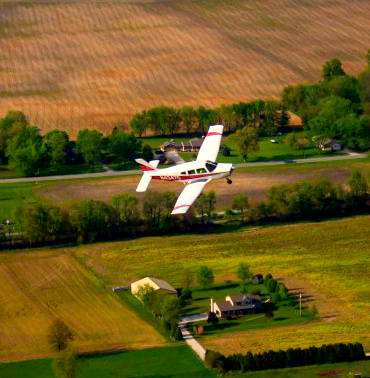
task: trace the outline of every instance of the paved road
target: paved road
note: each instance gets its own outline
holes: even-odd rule
[[[180,316],[179,327],[182,334],[183,338],[190,348],[204,361],[206,352],[206,350],[198,341],[194,339],[190,332],[186,329],[186,324],[192,322],[206,320],[208,316],[207,317],[207,313],[203,313],[199,314],[193,315],[181,317]]]
[[[127,171],[109,171],[97,173],[76,174],[72,175],[58,175],[54,176],[34,177],[19,178],[9,179],[0,179],[0,184],[18,183],[25,182],[53,181],[56,180],[79,179],[88,178],[121,176],[138,175],[143,173],[139,170],[131,170]],[[316,158],[298,159],[290,162],[296,164],[303,163],[310,163],[327,161],[348,160],[363,158],[367,158],[367,154],[352,154],[351,155],[341,156],[337,156]],[[270,161],[272,162],[267,162],[245,163],[237,164],[237,167],[244,167],[267,166],[281,165],[288,164],[284,161]]]

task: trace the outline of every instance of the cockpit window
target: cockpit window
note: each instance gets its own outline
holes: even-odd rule
[[[205,165],[207,169],[209,172],[213,172],[216,168],[217,167],[217,163],[215,162],[210,161],[206,161],[206,164]]]
[[[202,174],[207,173],[206,169],[204,168],[200,168],[195,171],[199,174]]]
[[[189,170],[188,173],[190,175],[195,174],[195,170]]]

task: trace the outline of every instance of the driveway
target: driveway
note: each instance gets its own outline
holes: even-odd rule
[[[179,322],[179,327],[182,334],[183,338],[188,345],[199,357],[203,362],[205,358],[206,350],[191,334],[186,328],[186,324],[199,321],[207,320],[209,314],[205,313],[200,313],[202,314],[198,314],[180,317]]]

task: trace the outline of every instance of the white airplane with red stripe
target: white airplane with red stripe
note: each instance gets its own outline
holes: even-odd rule
[[[220,146],[223,130],[223,125],[210,126],[208,133],[207,132],[197,157],[196,161],[179,164],[168,168],[158,169],[159,160],[150,161],[149,163],[142,159],[136,159],[136,161],[144,172],[140,182],[136,190],[138,192],[145,192],[147,189],[151,180],[178,181],[183,182],[186,186],[178,198],[174,208],[171,214],[182,214],[186,213],[193,203],[201,193],[206,184],[212,180],[226,178],[228,185],[233,182],[228,178],[236,167],[232,164],[226,163],[217,163],[216,161]]]

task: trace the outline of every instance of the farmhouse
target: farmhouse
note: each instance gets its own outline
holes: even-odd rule
[[[135,282],[131,284],[131,292],[134,296],[137,293],[141,286],[148,285],[153,288],[156,292],[163,294],[176,295],[177,297],[177,291],[169,284],[165,281],[154,277],[146,277],[142,279]]]
[[[238,316],[253,313],[259,312],[262,308],[260,297],[256,295],[244,294],[237,294],[233,295],[225,296],[225,301],[221,301],[217,302],[211,299],[211,312],[216,313],[216,316],[220,318],[224,318],[228,316]]]
[[[160,149],[163,153],[164,152],[172,150],[178,150],[180,147],[180,145],[172,141],[168,141],[163,143],[160,145]]]
[[[165,142],[160,145],[160,149],[161,151],[166,152],[171,150],[175,150],[181,152],[195,152],[199,151],[204,139],[202,138],[194,138],[188,141],[181,141],[178,143],[172,142],[174,141],[169,141]]]

